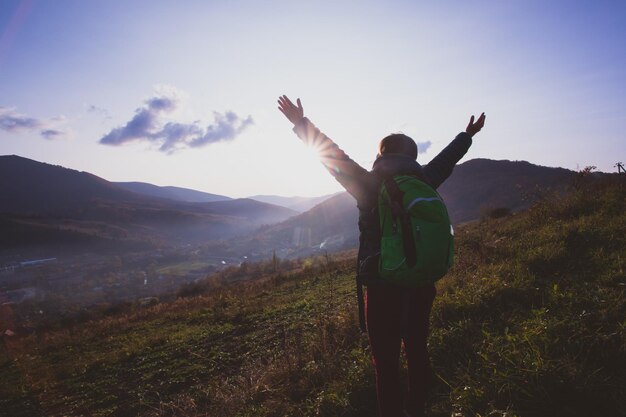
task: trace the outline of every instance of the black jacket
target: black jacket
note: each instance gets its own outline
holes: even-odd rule
[[[354,161],[329,138],[325,135],[307,118],[303,118],[292,130],[307,144],[319,150],[321,162],[337,180],[356,200],[359,211],[359,228],[360,232],[357,277],[360,282],[371,283],[377,278],[373,275],[377,269],[377,262],[375,256],[379,250],[380,238],[379,233],[377,207],[378,192],[384,179],[399,174],[414,174],[436,189],[450,176],[455,165],[467,152],[472,143],[472,137],[465,132],[459,133],[453,141],[426,165],[422,166],[409,156],[394,154],[380,156],[374,163],[371,171],[366,170]]]

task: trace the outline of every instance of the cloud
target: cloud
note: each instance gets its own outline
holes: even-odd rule
[[[50,121],[35,118],[19,113],[12,108],[0,107],[0,130],[2,130],[14,133],[28,131],[26,132],[38,131],[43,138],[52,139],[65,135],[66,133],[53,127],[60,122],[64,122],[65,118],[55,118]]]
[[[64,132],[54,129],[45,129],[40,132],[40,135],[46,139],[54,139],[64,134]]]
[[[87,106],[87,110],[85,110],[89,113],[92,113],[100,116],[106,119],[110,119],[111,117],[109,111],[104,108],[92,104]]]
[[[417,143],[418,151],[420,154],[425,153],[427,152],[430,147],[431,147],[432,143],[430,140],[426,141]]]
[[[229,111],[223,115],[217,112],[214,112],[215,124],[208,126],[204,135],[196,138],[189,145],[196,148],[211,143],[233,139],[242,132],[249,126],[255,123],[250,115],[246,119],[242,119],[233,112]]]
[[[0,107],[0,128],[6,131],[13,132],[23,130],[32,130],[37,129],[43,126],[43,122],[37,119],[18,113],[13,109],[10,108]]]
[[[115,145],[119,145],[133,140],[144,139],[152,140],[154,133],[151,132],[156,128],[158,117],[158,112],[154,112],[149,109],[138,109],[134,117],[123,126],[114,129],[100,139],[100,144]]]
[[[146,103],[150,109],[158,111],[162,110],[167,111],[173,110],[177,107],[178,101],[177,97],[154,97],[146,101]]]
[[[165,118],[179,108],[181,100],[182,93],[172,88],[161,88],[156,95],[146,100],[143,106],[137,109],[132,119],[122,126],[113,129],[99,140],[101,144],[118,146],[133,141],[143,141],[160,145],[159,150],[170,154],[179,149],[201,147],[215,142],[233,140],[249,126],[255,123],[250,115],[245,120],[230,110],[224,113],[214,112],[214,122],[205,128],[201,127],[199,120],[191,123],[183,123],[170,121],[166,122]]]
[[[161,131],[156,134],[156,138],[162,142],[160,149],[162,151],[170,152],[176,149],[179,144],[189,144],[196,140],[204,134],[204,130],[195,122],[191,124],[187,124],[170,122],[164,125]]]

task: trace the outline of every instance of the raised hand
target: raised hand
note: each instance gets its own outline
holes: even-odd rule
[[[484,111],[475,123],[474,120],[474,115],[471,116],[469,123],[466,129],[466,133],[468,133],[472,137],[482,129],[484,125],[485,121],[485,115]]]
[[[304,117],[303,110],[300,99],[297,99],[297,106],[293,104],[287,96],[283,95],[278,98],[279,107],[278,108],[287,118],[291,122],[295,125]]]

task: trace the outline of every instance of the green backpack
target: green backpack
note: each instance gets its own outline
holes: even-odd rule
[[[443,277],[452,265],[454,248],[453,231],[445,204],[437,192],[431,187],[413,175],[399,175],[383,181],[378,198],[378,208],[380,221],[381,243],[378,272],[383,281],[401,286],[414,287],[429,285]]]

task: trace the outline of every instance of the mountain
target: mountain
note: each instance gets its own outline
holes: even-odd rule
[[[525,161],[493,160],[487,159],[473,159],[457,166],[448,180],[441,185],[438,191],[446,203],[452,221],[456,224],[480,218],[484,209],[505,208],[516,211],[526,208],[533,202],[547,192],[554,191],[562,191],[571,185],[577,173],[568,169],[539,166]]]
[[[234,199],[204,203],[193,203],[139,194],[88,173],[42,163],[15,156],[0,156],[0,211],[0,225],[4,233],[0,237],[0,249],[43,239],[48,242],[96,240],[175,245],[193,243],[217,242],[210,248],[217,253],[224,250],[233,255],[250,255],[254,258],[269,256],[275,249],[281,258],[303,256],[322,250],[334,250],[357,246],[358,233],[356,201],[345,192],[332,196],[304,213],[251,199]],[[567,169],[543,167],[522,161],[475,159],[458,165],[450,177],[438,190],[447,204],[453,224],[457,224],[479,219],[488,209],[503,208],[513,211],[524,209],[550,191],[560,192],[571,186],[578,174]],[[275,203],[295,203],[296,199],[264,196]]]
[[[517,211],[528,207],[544,195],[551,192],[562,192],[572,185],[577,173],[566,169],[538,166],[525,161],[474,159],[458,165],[448,179],[438,190],[445,201],[453,223],[458,224],[478,219],[489,209],[502,208],[512,211]],[[253,238],[230,242],[241,251],[254,250],[267,256],[275,249],[280,256],[287,257],[303,256],[323,250],[334,250],[356,247],[358,243],[358,212],[354,198],[344,192],[329,199],[306,212],[280,223],[259,229]]]
[[[317,197],[301,197],[297,196],[293,197],[288,197],[269,195],[257,195],[249,197],[249,198],[254,200],[285,207],[301,212],[309,210],[318,204],[340,193],[335,193]]]
[[[230,200],[232,199],[226,196],[213,194],[185,188],[170,186],[157,186],[152,184],[140,182],[114,182],[114,184],[135,193],[154,197],[165,198],[186,202],[212,202]]]
[[[297,211],[287,208],[246,198],[234,199],[209,203],[205,203],[200,206],[206,212],[216,215],[229,216],[234,218],[243,219],[258,225],[265,225],[277,223],[294,216],[298,214]]]
[[[0,201],[0,213],[7,212],[23,214],[50,214],[76,208],[95,199],[120,202],[137,202],[146,201],[141,196],[130,192],[92,174],[43,163],[17,156],[0,156],[0,193],[3,197]]]
[[[257,230],[256,234],[248,240],[257,251],[263,248],[267,250],[277,250],[280,257],[295,257],[308,255],[312,249],[317,250],[334,250],[353,247],[357,246],[358,236],[357,226],[358,216],[355,199],[349,193],[344,192],[336,195],[319,204],[310,210],[278,224],[266,226]]]
[[[103,245],[122,242],[133,245],[178,245],[226,238],[247,233],[260,226],[282,221],[298,213],[293,210],[247,199],[230,200],[207,203],[191,203],[137,194],[89,173],[43,163],[16,156],[0,156],[0,220],[3,232],[0,238],[0,248],[9,249],[21,246],[58,244]]]
[[[114,184],[129,191],[147,196],[169,199],[184,202],[196,202],[200,203],[232,200],[231,197],[203,192],[192,189],[172,186],[159,186],[148,183],[140,182],[114,182]],[[337,193],[316,197],[288,197],[269,195],[257,195],[246,198],[248,199],[277,206],[281,206],[301,213],[306,211],[325,200],[337,194]]]

